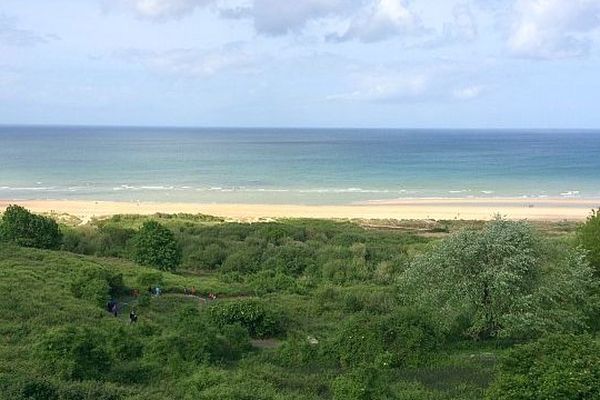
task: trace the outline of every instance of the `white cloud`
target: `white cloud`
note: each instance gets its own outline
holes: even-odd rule
[[[155,51],[132,49],[121,51],[116,54],[118,58],[128,62],[140,64],[154,71],[180,77],[193,78],[206,78],[228,70],[240,70],[249,69],[253,62],[253,57],[243,49],[243,46],[236,44],[231,44],[221,48],[208,50],[190,49],[176,49],[165,51]]]
[[[443,30],[443,34],[448,40],[453,41],[464,40],[468,41],[476,39],[478,35],[477,21],[470,7],[464,4],[460,4],[455,6],[453,10],[453,22],[444,24]]]
[[[381,102],[397,102],[417,100],[428,94],[431,79],[430,76],[424,73],[404,73],[389,71],[383,71],[379,73],[371,73],[356,77],[356,83],[357,89],[351,92],[331,95],[327,97],[327,100],[336,101],[358,101]]]
[[[484,87],[480,85],[473,86],[469,86],[460,88],[454,90],[453,93],[454,98],[461,100],[469,100],[478,97],[483,93]]]
[[[294,0],[290,1],[280,0],[254,0],[254,4],[248,10],[246,14],[253,18],[255,29],[260,33],[272,35],[279,35],[288,33],[288,32],[301,30],[309,21],[334,16],[345,15],[359,5],[362,2],[358,0]]]
[[[164,20],[174,18],[180,18],[193,12],[196,8],[206,6],[209,4],[213,3],[213,0],[126,0],[139,16],[146,18],[157,20]]]
[[[577,57],[586,54],[592,42],[591,33],[600,27],[600,0],[517,0],[514,9],[515,20],[508,41],[508,46],[513,54],[520,57],[547,59],[555,59]]]
[[[420,18],[408,7],[407,0],[257,0],[120,0],[120,5],[124,4],[142,18],[158,21],[181,18],[192,13],[199,8],[211,6],[214,11],[223,18],[246,19],[251,20],[256,31],[261,34],[275,36],[301,32],[306,26],[313,22],[334,21],[337,27],[343,27],[338,34],[331,34],[325,29],[324,35],[337,40],[357,40],[365,42],[372,42],[386,39],[393,36],[419,33],[424,31]],[[114,7],[114,3],[103,0],[106,8]]]
[[[419,17],[409,9],[404,0],[375,0],[361,10],[353,17],[347,30],[342,34],[334,38],[338,40],[350,40],[355,39],[364,42],[373,42],[387,39],[394,36],[420,33],[424,32],[424,28]]]

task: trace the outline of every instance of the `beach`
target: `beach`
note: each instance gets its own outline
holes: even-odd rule
[[[600,199],[567,199],[553,198],[533,199],[511,198],[480,199],[470,198],[462,199],[413,199],[391,200],[343,205],[254,204],[216,204],[157,202],[93,201],[61,200],[40,200],[20,201],[0,200],[0,211],[10,204],[18,204],[38,213],[69,214],[86,222],[94,218],[99,218],[119,214],[132,214],[149,215],[157,213],[179,213],[202,214],[217,216],[230,220],[245,221],[249,222],[270,219],[295,218],[351,219],[444,220],[488,220],[499,214],[508,219],[537,221],[584,220],[590,213],[591,209],[600,207]]]

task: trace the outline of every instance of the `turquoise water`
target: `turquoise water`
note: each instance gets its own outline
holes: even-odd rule
[[[213,129],[89,127],[48,127],[0,126],[0,199],[75,199],[255,203],[336,204],[402,198],[443,197],[555,197],[600,198],[600,131],[489,131],[302,129]]]

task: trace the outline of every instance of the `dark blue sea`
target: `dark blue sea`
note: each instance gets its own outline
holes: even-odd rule
[[[71,199],[254,203],[336,204],[403,198],[480,198],[501,197],[600,198],[600,131],[464,130],[273,129],[171,128],[2,126],[0,130],[0,199]]]

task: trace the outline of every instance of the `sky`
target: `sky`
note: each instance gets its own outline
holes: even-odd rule
[[[0,0],[0,124],[35,124],[272,127],[511,128],[600,128],[600,0],[33,0]]]

